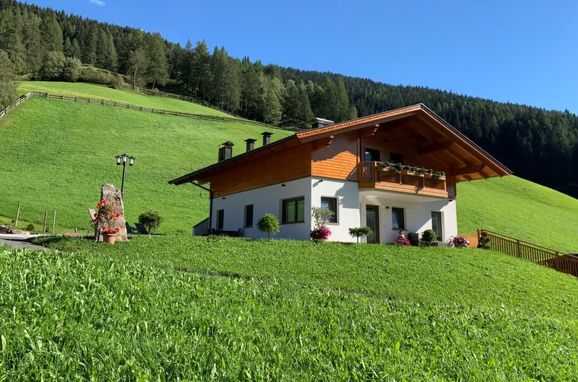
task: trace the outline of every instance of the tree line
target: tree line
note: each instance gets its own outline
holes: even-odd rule
[[[247,118],[280,126],[308,128],[314,116],[340,121],[421,102],[429,107],[523,177],[578,196],[578,118],[568,111],[560,112],[519,105],[501,103],[420,87],[393,86],[369,80],[333,74],[299,70],[231,57],[222,46],[210,51],[205,41],[189,42],[184,46],[166,41],[160,34],[148,33],[133,28],[121,27],[10,0],[0,0],[0,106],[16,94],[9,86],[10,78],[97,82],[117,87],[127,83],[137,86],[154,88],[194,97],[224,110]]]

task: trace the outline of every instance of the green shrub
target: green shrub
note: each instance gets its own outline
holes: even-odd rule
[[[144,226],[149,234],[157,230],[163,220],[159,213],[155,211],[148,211],[141,214],[138,218],[139,223]]]
[[[26,231],[33,232],[35,231],[35,227],[34,224],[31,223],[26,226]]]
[[[79,79],[81,72],[82,68],[82,64],[80,60],[76,59],[77,58],[66,57],[64,62],[63,75],[63,80],[71,82],[75,82]]]
[[[350,235],[356,238],[357,239],[357,243],[359,243],[360,236],[361,237],[363,237],[371,235],[372,231],[369,227],[353,227],[355,228],[350,228],[349,231]]]
[[[49,80],[59,80],[63,78],[63,73],[65,65],[65,55],[61,52],[56,51],[46,52],[43,65],[41,69],[41,75],[42,79]]]
[[[422,233],[421,241],[426,244],[428,244],[428,245],[437,240],[437,236],[435,232],[434,231],[430,229],[431,230],[427,230]]]
[[[275,215],[269,213],[266,214],[258,221],[257,226],[260,231],[267,233],[269,241],[276,233],[280,232],[280,223],[278,219]]]

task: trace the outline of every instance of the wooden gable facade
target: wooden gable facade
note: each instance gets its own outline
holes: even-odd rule
[[[175,179],[169,182],[177,185],[190,182],[209,183],[215,197],[221,196],[311,176],[324,178],[359,182],[360,188],[371,188],[441,197],[455,196],[455,186],[457,182],[512,174],[510,170],[422,104],[419,104],[345,122],[299,132],[289,137]],[[387,162],[401,161],[405,164],[445,173],[442,177],[429,174],[412,174],[410,170],[402,172],[387,168]]]

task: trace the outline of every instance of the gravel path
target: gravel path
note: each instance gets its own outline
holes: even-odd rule
[[[2,245],[9,246],[15,248],[19,248],[37,250],[47,251],[48,248],[28,242],[27,240],[34,236],[26,235],[0,235],[0,246]]]

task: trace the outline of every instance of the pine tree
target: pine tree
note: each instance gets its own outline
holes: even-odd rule
[[[30,73],[37,73],[40,69],[42,65],[42,59],[43,53],[40,30],[41,22],[40,17],[33,13],[24,12],[23,17],[23,42],[27,53],[26,56],[26,71]]]
[[[26,53],[24,45],[22,41],[22,35],[23,21],[20,12],[16,9],[7,9],[0,11],[0,49],[7,53],[13,65],[14,70],[18,73],[24,73],[26,69]]]
[[[143,84],[145,80],[143,75],[146,73],[148,64],[147,57],[143,49],[138,48],[130,53],[128,65],[128,70],[132,77],[133,81],[133,87],[135,87]]]
[[[275,77],[271,78],[265,76],[262,84],[263,88],[262,92],[263,96],[263,121],[270,124],[279,125],[282,117],[282,107],[281,100],[284,89],[281,80]]]
[[[164,85],[168,77],[168,66],[165,49],[165,43],[160,34],[154,34],[149,39],[147,52],[148,58],[148,67],[146,73],[148,81],[154,89],[157,84]]]
[[[240,96],[240,89],[239,77],[237,67],[235,62],[231,60],[224,48],[215,48],[211,60],[211,73],[212,83],[210,95],[211,101],[222,109],[230,112],[234,112],[239,108]]]
[[[190,75],[190,87],[192,88],[195,95],[206,100],[210,99],[211,93],[211,88],[213,80],[211,66],[211,56],[209,53],[207,45],[204,41],[199,41],[197,44],[193,53],[193,58]]]
[[[306,128],[310,126],[310,122],[313,117],[313,114],[311,110],[307,92],[303,84],[297,86],[293,80],[288,80],[285,86],[285,96],[283,100],[283,117],[282,124],[288,126],[293,126],[301,128]]]
[[[0,50],[0,109],[3,109],[7,106],[13,103],[16,98],[16,92],[15,87],[13,81],[14,71],[14,67],[8,56],[7,52]]]
[[[262,72],[259,64],[251,64],[248,59],[244,59],[242,63],[241,93],[240,104],[241,115],[247,118],[255,120],[261,120],[262,118],[263,99],[262,90]]]
[[[63,51],[63,37],[62,30],[55,16],[52,14],[43,20],[41,28],[42,32],[42,43],[44,50],[48,52],[53,51]]]

